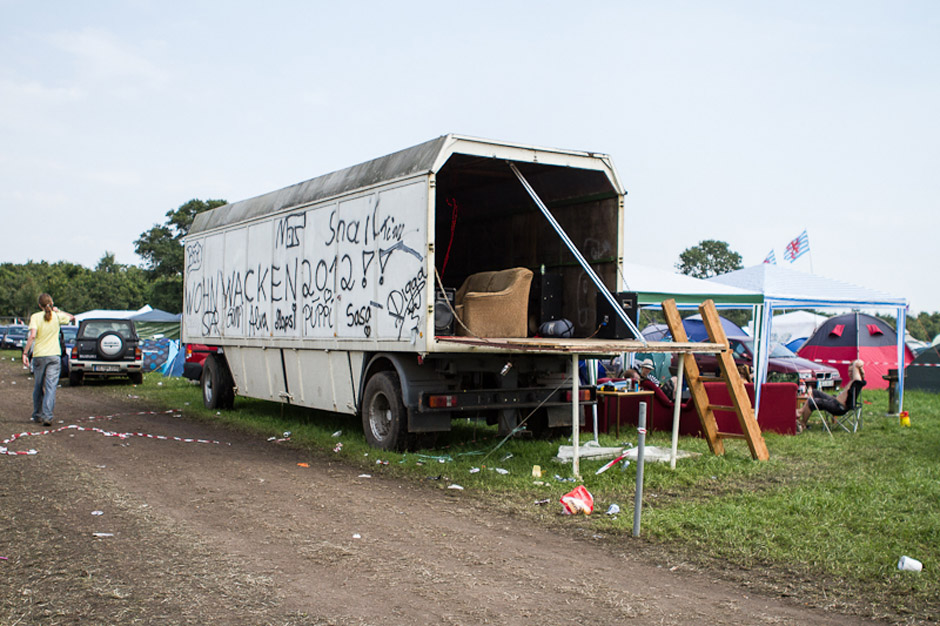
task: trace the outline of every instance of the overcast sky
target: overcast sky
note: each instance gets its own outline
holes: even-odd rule
[[[139,264],[132,241],[190,198],[240,200],[401,149],[450,132],[548,146],[610,153],[627,190],[627,261],[673,270],[680,252],[704,239],[722,239],[743,256],[744,266],[760,263],[772,249],[782,266],[785,244],[807,229],[811,251],[791,267],[909,298],[912,312],[940,310],[937,252],[940,182],[940,3],[932,1],[660,2],[323,2],[25,1],[0,1],[0,262],[67,260],[93,267],[107,250],[123,264]]]

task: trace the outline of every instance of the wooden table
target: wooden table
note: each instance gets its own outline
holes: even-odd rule
[[[653,397],[654,392],[650,390],[622,391],[615,390],[606,390],[598,389],[596,394],[605,398],[605,411],[608,417],[608,433],[609,431],[609,400],[612,396],[617,399],[616,406],[616,419],[615,423],[616,437],[619,438],[620,412],[620,398],[624,397],[645,396]],[[651,403],[649,409],[652,410]]]

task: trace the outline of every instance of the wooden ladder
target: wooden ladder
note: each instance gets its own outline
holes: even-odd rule
[[[725,453],[723,439],[729,438],[746,440],[752,456],[755,460],[769,460],[769,454],[744,384],[736,367],[730,347],[713,301],[707,300],[698,307],[711,342],[724,345],[725,349],[719,353],[720,379],[726,383],[733,406],[723,406],[710,404],[699,369],[693,355],[689,354],[683,359],[686,380],[696,407],[706,439],[712,452],[718,456]],[[674,299],[662,302],[662,309],[674,341],[689,342]],[[734,411],[737,415],[743,434],[719,432],[714,414],[715,410]]]

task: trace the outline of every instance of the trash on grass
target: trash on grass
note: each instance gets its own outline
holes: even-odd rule
[[[623,447],[602,447],[592,440],[579,447],[578,455],[580,459],[611,459],[623,454]],[[574,446],[560,445],[555,460],[563,463],[570,462],[574,456]]]
[[[473,474],[481,471],[479,467],[472,467],[471,469],[470,467],[469,473]]]
[[[623,454],[618,457],[612,460],[598,469],[595,473],[595,475],[599,475],[605,472],[612,467],[625,458],[627,454]],[[629,463],[629,461],[626,462]]]
[[[533,465],[532,470],[532,476],[536,478],[538,478],[542,477],[542,471],[540,466],[538,465]]]
[[[334,438],[340,437],[342,434],[342,430],[338,430],[333,433],[332,436]]]
[[[92,533],[94,537],[99,538],[113,537],[114,535],[113,533],[97,532],[93,533]]]
[[[99,516],[103,515],[103,511],[99,510],[96,510],[91,512],[91,515],[95,516]]]
[[[370,474],[364,473],[357,476],[360,478],[370,478],[373,476]]]
[[[574,514],[583,513],[586,515],[591,514],[593,510],[593,497],[583,485],[580,485],[560,498],[560,503],[562,503],[567,514]]]
[[[898,569],[904,571],[913,571],[918,572],[922,571],[923,563],[918,560],[908,556],[902,556],[898,563]]]
[[[611,504],[605,514],[610,516],[619,514],[621,509],[620,509],[619,505],[618,505],[614,503],[612,504]]]
[[[458,490],[464,490],[464,489],[461,485],[457,484],[452,484],[447,487],[447,489]]]
[[[509,471],[503,468],[497,468],[499,467],[493,469],[498,473],[498,474],[503,475],[509,474]]]
[[[540,505],[538,506],[544,505],[549,503],[551,499],[549,498],[544,498],[546,499],[537,500],[533,503],[536,505]]]
[[[309,464],[304,462],[301,462],[296,464],[300,467],[306,468],[309,468]]]
[[[654,446],[645,446],[644,457],[644,462],[670,462],[671,449]],[[702,453],[677,450],[676,458],[679,459],[700,456]],[[636,461],[639,448],[633,448],[625,454],[626,458]]]

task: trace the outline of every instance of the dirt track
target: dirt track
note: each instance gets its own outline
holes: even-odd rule
[[[385,478],[360,478],[360,471],[310,454],[185,419],[185,414],[134,414],[148,409],[132,398],[118,399],[92,386],[59,389],[54,430],[72,424],[109,430],[218,440],[224,443],[187,443],[135,437],[123,439],[70,429],[9,443],[10,450],[37,449],[35,456],[0,456],[0,557],[0,624],[382,624],[785,624],[860,623],[855,619],[798,606],[789,600],[762,596],[699,572],[671,571],[672,563],[646,563],[631,554],[631,541],[601,542],[559,534],[489,510],[470,494]],[[18,363],[0,362],[0,439],[29,429],[31,382]]]

